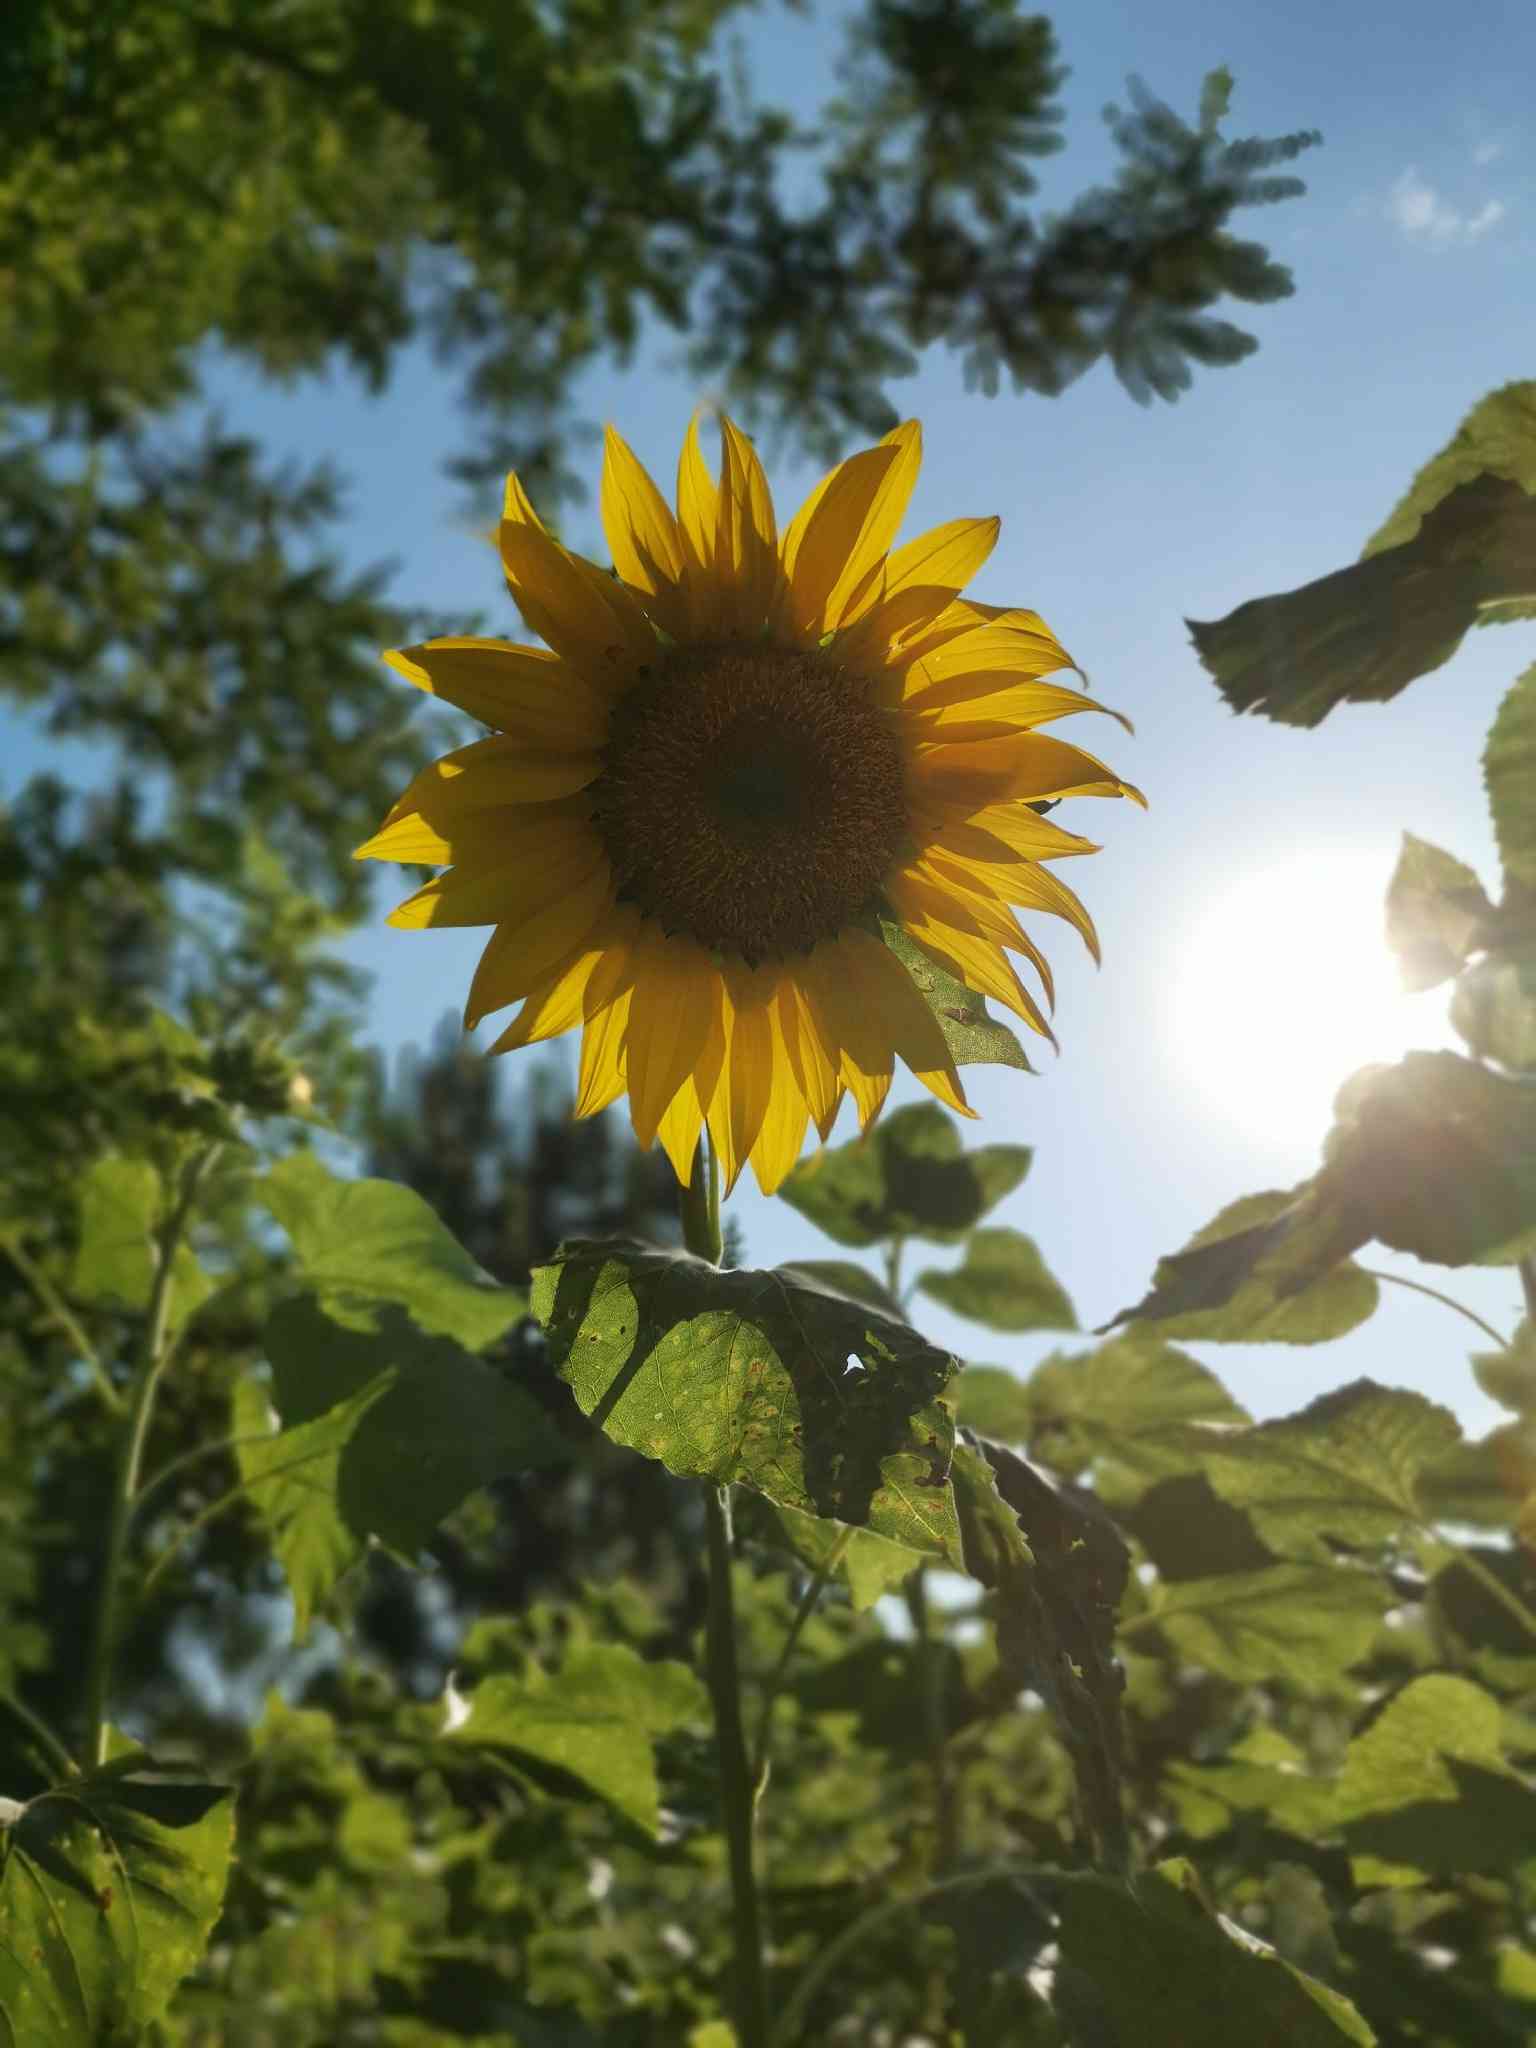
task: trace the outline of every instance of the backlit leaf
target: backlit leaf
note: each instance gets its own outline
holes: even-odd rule
[[[1386,939],[1397,955],[1403,988],[1412,991],[1425,990],[1458,973],[1470,954],[1476,950],[1493,909],[1475,872],[1459,859],[1410,833],[1404,833],[1401,852],[1389,885],[1386,903]]]
[[[163,1219],[164,1195],[160,1175],[148,1161],[108,1154],[92,1163],[80,1186],[80,1237],[71,1278],[71,1291],[84,1301],[111,1301],[139,1311],[148,1307],[159,1262],[157,1236]],[[171,1325],[185,1321],[212,1293],[213,1284],[184,1241],[177,1248],[170,1300]]]
[[[986,1212],[1021,1183],[1033,1154],[1022,1145],[996,1144],[965,1150],[955,1121],[933,1102],[893,1110],[863,1136],[814,1156],[793,1171],[779,1193],[836,1241],[856,1247],[913,1235],[944,1243],[961,1241]]]
[[[900,926],[888,919],[880,919],[880,934],[885,944],[902,963],[934,1013],[955,1065],[997,1064],[1032,1073],[1033,1068],[1015,1031],[992,1015],[984,998],[954,977]]]
[[[391,1368],[311,1421],[279,1432],[273,1428],[267,1388],[248,1378],[236,1382],[231,1409],[237,1460],[248,1498],[267,1524],[275,1556],[285,1572],[293,1602],[295,1639],[302,1639],[332,1588],[360,1555],[365,1541],[345,1520],[338,1505],[341,1461],[355,1430],[368,1411],[394,1385],[396,1374]],[[263,1440],[257,1433],[263,1429],[273,1429]]]
[[[1002,1226],[974,1230],[967,1241],[962,1265],[952,1270],[928,1268],[917,1276],[917,1288],[962,1316],[999,1331],[1074,1330],[1079,1326],[1069,1298],[1047,1269],[1036,1244],[1024,1234]]]
[[[1454,1026],[1474,1054],[1521,1073],[1536,1071],[1536,942],[1522,946],[1493,952],[1463,973],[1455,987],[1450,1014]]]
[[[1536,668],[1535,664],[1521,675],[1503,700],[1490,731],[1483,756],[1484,776],[1508,893],[1526,901],[1536,901]]]
[[[788,1550],[814,1571],[825,1565],[838,1544],[846,1539],[836,1574],[846,1583],[855,1611],[865,1611],[886,1593],[899,1586],[924,1559],[922,1555],[867,1529],[852,1529],[829,1518],[776,1504],[754,1494],[743,1494],[736,1518],[737,1532]]]
[[[140,1757],[61,1784],[18,1807],[0,1806],[0,2020],[8,2048],[126,2048],[163,2012],[177,1985],[203,1953],[222,1902],[232,1843],[232,1816],[227,1787],[144,1778],[138,1772],[153,1762]]]
[[[1073,1470],[1096,1459],[1107,1459],[1145,1482],[1192,1465],[1187,1426],[1195,1422],[1241,1424],[1250,1419],[1211,1372],[1183,1351],[1134,1332],[1083,1354],[1052,1354],[1027,1380],[1024,1391],[1034,1415],[1028,1441],[1033,1452],[1061,1470]]]
[[[298,1153],[280,1162],[255,1189],[290,1237],[305,1285],[342,1321],[355,1303],[388,1302],[407,1309],[420,1329],[452,1338],[474,1351],[491,1343],[528,1311],[525,1296],[494,1281],[448,1231],[427,1202],[408,1186],[377,1179],[344,1179],[330,1173],[312,1154]]]
[[[866,1268],[850,1260],[796,1260],[778,1269],[792,1277],[800,1277],[878,1308],[890,1315],[901,1316],[900,1305],[880,1279]]]
[[[1421,1473],[1452,1452],[1461,1435],[1452,1413],[1417,1394],[1361,1380],[1322,1396],[1295,1415],[1210,1438],[1201,1460],[1215,1490],[1248,1514],[1261,1538],[1279,1553],[1329,1555],[1326,1538],[1362,1547],[1388,1544],[1425,1516],[1418,1488]]]
[[[1277,1563],[1255,1570],[1235,1571],[1158,1586],[1150,1616],[1184,1659],[1240,1684],[1279,1679],[1310,1690],[1326,1690],[1368,1653],[1391,1597],[1377,1575],[1336,1564]]]
[[[574,1645],[553,1674],[531,1664],[522,1675],[494,1674],[483,1679],[469,1697],[469,1714],[448,1732],[448,1740],[510,1751],[568,1773],[652,1835],[657,1831],[659,1796],[653,1750],[654,1740],[683,1726],[708,1723],[708,1700],[701,1682],[687,1666],[674,1662],[646,1661],[624,1644]]]
[[[606,1433],[683,1475],[750,1485],[777,1503],[866,1528],[923,1553],[959,1559],[958,1531],[949,1483],[955,1424],[941,1396],[958,1363],[892,1316],[779,1271],[723,1271],[687,1254],[611,1240],[568,1246],[534,1275],[533,1302],[558,1372]]]

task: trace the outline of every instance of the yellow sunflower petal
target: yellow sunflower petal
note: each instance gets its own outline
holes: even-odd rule
[[[1021,928],[1011,905],[1022,899],[1018,892],[1028,888],[1028,874],[1039,872],[1038,868],[1011,871],[1009,885],[1002,886],[991,876],[949,856],[947,847],[942,844],[931,848],[920,860],[909,864],[905,872],[945,893],[949,916],[959,928],[1026,957],[1040,975],[1048,1005],[1054,1006],[1054,978],[1046,958]]]
[[[810,1118],[809,1108],[795,1080],[782,1025],[782,1013],[776,999],[764,1006],[771,1037],[772,1086],[760,1133],[749,1157],[762,1194],[772,1195],[798,1162]]]
[[[978,994],[1000,1001],[1054,1044],[1054,1034],[1040,1009],[1024,987],[1007,956],[996,942],[965,927],[969,920],[953,894],[905,873],[894,878],[887,893],[907,933]]]
[[[656,637],[638,604],[622,583],[560,546],[540,527],[509,517],[500,527],[500,552],[511,591],[529,626],[599,691],[611,696],[632,680],[636,669],[656,659]]]
[[[982,822],[992,814],[983,812],[974,821],[947,831],[940,849],[950,863],[976,875],[1016,905],[1048,912],[1069,921],[1080,934],[1096,963],[1100,958],[1099,939],[1090,914],[1075,893],[1048,869],[1031,860],[1009,859],[1010,851],[992,832],[982,829]]]
[[[844,951],[848,934],[815,947],[800,967],[801,985],[809,992],[812,1010],[831,1040],[839,1046],[839,1074],[853,1096],[863,1128],[878,1115],[889,1091],[893,1072],[893,1048],[878,1016],[871,1014],[854,990],[855,967]]]
[[[1113,716],[1128,732],[1133,730],[1130,721],[1117,711],[1082,692],[1052,684],[991,673],[959,677],[909,696],[902,707],[913,740],[933,744],[1006,736],[1012,731],[1033,730],[1064,716],[1084,712]]]
[[[719,971],[711,959],[692,939],[666,936],[657,925],[647,925],[636,947],[635,990],[626,1032],[625,1062],[631,1117],[637,1141],[643,1150],[654,1142],[662,1116],[696,1065],[708,1038],[711,1004],[718,1001]]]
[[[787,974],[778,991],[779,1025],[799,1091],[805,1099],[822,1141],[827,1139],[845,1093],[838,1079],[838,1047],[825,1044],[809,1009],[809,1000],[791,974]]]
[[[711,578],[714,570],[718,522],[718,493],[703,456],[698,429],[698,417],[696,413],[686,432],[679,462],[677,486],[678,525],[687,567],[693,578]]]
[[[685,554],[676,519],[650,475],[614,427],[606,427],[600,506],[604,530],[619,577],[647,596],[647,607],[675,638],[681,636],[687,628],[686,598],[681,588],[685,571]]]
[[[967,1104],[952,1055],[936,1018],[905,967],[879,939],[855,929],[845,934],[839,943],[841,961],[850,974],[852,989],[866,1015],[921,1082],[947,1106],[968,1117],[976,1115]]]
[[[773,1036],[766,1008],[772,986],[758,973],[743,967],[728,968],[722,984],[722,1013],[727,1018],[725,1053],[709,1107],[709,1124],[721,1166],[725,1193],[730,1193],[762,1131],[773,1084]]]
[[[466,1005],[465,1029],[473,1029],[484,1017],[528,995],[554,966],[581,945],[614,912],[613,883],[606,863],[599,864],[567,894],[547,902],[524,921],[498,924],[474,973]]]
[[[783,557],[789,587],[789,611],[794,630],[812,640],[838,625],[844,607],[886,553],[900,525],[914,485],[921,456],[921,430],[913,420],[896,429],[877,447],[853,455],[830,472],[810,494],[785,535]]]
[[[470,812],[528,804],[551,803],[588,786],[601,771],[601,760],[595,752],[563,753],[530,749],[521,739],[502,735],[477,741],[440,758],[416,776],[388,813],[386,827],[415,814],[450,838],[452,824]],[[377,836],[364,844],[373,850],[366,857],[404,857],[377,851]]]
[[[531,846],[525,838],[465,866],[456,866],[416,891],[389,914],[388,922],[401,930],[521,922],[536,909],[568,893],[596,867],[607,868],[605,849],[589,822],[579,819],[553,821],[539,829]]]
[[[778,608],[782,583],[774,509],[763,467],[752,444],[728,418],[721,415],[722,455],[718,501],[715,561],[720,587],[722,625],[748,635],[757,633]]]
[[[384,653],[383,660],[416,687],[450,702],[492,728],[523,738],[532,746],[568,753],[604,744],[608,723],[606,703],[584,679],[552,652],[494,640],[448,637]]]
[[[845,618],[857,620],[843,645],[845,656],[854,666],[881,663],[900,637],[932,626],[968,580],[980,570],[994,550],[1002,522],[994,516],[952,520],[917,537],[890,555],[876,588],[872,586],[864,606],[849,606]]]
[[[703,1113],[694,1079],[691,1075],[677,1092],[658,1126],[657,1137],[672,1166],[680,1184],[686,1185],[691,1177],[698,1140],[703,1124]]]
[[[561,962],[529,992],[517,1017],[487,1049],[488,1055],[501,1054],[561,1035],[583,1021],[583,994],[590,975],[603,956],[597,948],[586,947]]]
[[[949,808],[973,810],[1005,801],[1028,802],[1075,795],[1128,796],[1144,806],[1144,797],[1095,756],[1049,736],[1030,732],[1009,737],[918,747],[908,766],[914,792],[919,803],[937,803]]]
[[[638,920],[630,919],[623,940],[610,946],[587,982],[583,998],[584,1026],[580,1049],[576,1100],[573,1113],[579,1118],[595,1114],[615,1100],[625,1088],[624,1042],[636,980]]]

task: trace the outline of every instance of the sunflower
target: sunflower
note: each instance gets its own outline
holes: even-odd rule
[[[764,472],[749,440],[725,417],[718,483],[690,425],[679,464],[676,517],[623,438],[609,428],[600,499],[613,573],[567,550],[542,526],[515,475],[509,478],[498,542],[511,594],[544,647],[445,637],[384,656],[408,680],[493,729],[419,774],[358,857],[448,866],[391,914],[396,927],[493,926],[468,994],[466,1028],[518,1001],[522,1008],[489,1050],[501,1053],[581,1027],[577,1116],[593,1115],[627,1091],[638,1143],[660,1142],[684,1182],[706,1123],[730,1187],[749,1158],[765,1194],[795,1165],[810,1123],[825,1138],[847,1093],[866,1127],[887,1098],[896,1055],[950,1108],[971,1115],[939,1019],[884,935],[903,930],[917,953],[1049,1037],[1047,1020],[1008,956],[1030,963],[1050,1004],[1051,971],[1010,905],[1065,917],[1098,955],[1088,913],[1045,863],[1097,849],[1044,816],[1040,807],[1068,795],[1136,796],[1101,760],[1039,730],[1067,713],[1104,709],[1081,691],[1041,679],[1074,665],[1038,615],[959,597],[997,542],[997,518],[958,519],[893,548],[920,462],[920,427],[911,421],[830,471],[780,537]]]

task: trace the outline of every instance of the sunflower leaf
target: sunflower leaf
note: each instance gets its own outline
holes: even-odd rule
[[[97,1159],[84,1176],[79,1193],[79,1242],[71,1277],[72,1292],[84,1301],[112,1301],[131,1309],[143,1310],[149,1303],[159,1262],[157,1236],[165,1202],[160,1175],[148,1161],[110,1154]],[[189,1317],[211,1294],[214,1285],[185,1242],[175,1252],[169,1308],[173,1326]]]
[[[878,1277],[863,1266],[851,1260],[798,1260],[784,1264],[779,1270],[794,1277],[803,1278],[899,1317],[901,1313],[900,1303]]]
[[[653,1748],[656,1738],[708,1720],[708,1700],[702,1683],[688,1667],[677,1662],[645,1660],[625,1644],[575,1644],[553,1674],[530,1664],[521,1675],[491,1674],[481,1680],[469,1697],[469,1714],[449,1730],[450,1741],[510,1751],[568,1774],[654,1837],[659,1823],[659,1792]]]
[[[925,1555],[959,1560],[959,1535],[950,1481],[955,1423],[941,1396],[958,1363],[890,1315],[782,1271],[722,1271],[696,1257],[621,1240],[571,1244],[534,1274],[533,1302],[558,1373],[609,1437],[660,1461],[676,1474],[749,1485],[775,1503],[872,1530]]]
[[[1337,1232],[1330,1218],[1307,1205],[1312,1183],[1291,1191],[1267,1191],[1230,1203],[1179,1252],[1159,1260],[1151,1291],[1136,1306],[1121,1311],[1106,1328],[1134,1322],[1156,1323],[1162,1336],[1204,1341],[1318,1343],[1344,1334],[1372,1315],[1380,1296],[1377,1282],[1333,1249]]]
[[[1015,1032],[990,1014],[986,1000],[952,975],[898,924],[882,917],[879,931],[884,942],[902,963],[934,1013],[956,1065],[998,1064],[1033,1073],[1033,1069]]]
[[[1426,466],[1360,561],[1288,593],[1249,601],[1218,622],[1189,623],[1199,655],[1226,700],[1238,711],[1255,709],[1290,725],[1315,726],[1340,702],[1385,701],[1450,658],[1470,627],[1536,614],[1530,574],[1536,534],[1536,382],[1515,383],[1485,397],[1464,422],[1451,443]]]
[[[388,1303],[407,1309],[419,1327],[479,1351],[527,1313],[526,1296],[496,1283],[459,1243],[420,1194],[403,1185],[379,1179],[345,1179],[332,1174],[312,1154],[300,1153],[281,1161],[254,1189],[290,1237],[306,1284],[339,1320],[346,1319],[354,1306]]]
[[[1208,1438],[1201,1463],[1217,1493],[1246,1512],[1261,1538],[1282,1555],[1330,1557],[1329,1538],[1357,1547],[1384,1545],[1424,1520],[1426,1511],[1419,1489],[1420,1474],[1452,1454],[1461,1438],[1452,1413],[1415,1393],[1360,1380],[1320,1397],[1295,1415]]]
[[[265,1342],[274,1377],[273,1398],[287,1432],[313,1424],[375,1386],[381,1375],[392,1371],[395,1379],[359,1412],[339,1442],[333,1489],[315,1512],[339,1517],[357,1540],[374,1536],[409,1558],[421,1548],[444,1518],[474,1490],[521,1470],[560,1461],[568,1454],[560,1436],[531,1395],[449,1338],[425,1334],[396,1306],[379,1306],[371,1323],[338,1322],[309,1296],[280,1303],[267,1324]],[[287,1515],[290,1545],[298,1541],[294,1511]]]
[[[1034,1241],[1010,1228],[996,1227],[976,1230],[968,1237],[963,1264],[952,1270],[929,1268],[918,1275],[916,1285],[927,1295],[965,1317],[999,1331],[1074,1330],[1079,1327],[1071,1301],[1049,1272]]]
[[[1454,991],[1450,1015],[1455,1028],[1474,1053],[1516,1072],[1529,1073],[1536,1069],[1536,942],[1492,953],[1462,974]]]
[[[1449,853],[1409,833],[1404,833],[1400,856],[1389,885],[1386,906],[1387,943],[1397,952],[1402,985],[1411,992],[1428,989],[1458,973],[1471,953],[1478,949],[1484,925],[1494,911],[1474,871]]]
[[[1534,664],[1519,677],[1503,700],[1487,739],[1483,759],[1484,776],[1507,888],[1510,895],[1536,901],[1536,668]]]
[[[1075,1472],[1094,1460],[1107,1459],[1143,1484],[1193,1466],[1188,1427],[1193,1423],[1242,1424],[1250,1419],[1211,1372],[1185,1353],[1140,1333],[1133,1333],[1081,1354],[1052,1354],[1031,1375],[1021,1390],[1030,1412],[1029,1444],[1059,1471]]]
[[[1028,1147],[1001,1143],[965,1150],[955,1121],[935,1103],[921,1103],[894,1110],[859,1138],[815,1156],[796,1168],[780,1188],[780,1195],[837,1242],[857,1248],[911,1235],[942,1243],[961,1242],[987,1212],[1023,1181],[1033,1156]]]
[[[1175,1858],[1138,1877],[1134,1887],[1106,1882],[1072,1884],[1062,1901],[1060,1941],[1063,1963],[1088,1978],[1101,2008],[1097,2038],[1137,2043],[1137,2048],[1230,2048],[1234,2014],[1241,2014],[1242,2038],[1255,2042],[1285,2042],[1288,2048],[1371,2048],[1377,2037],[1348,1999],[1285,1960],[1267,1944],[1219,1919],[1203,1900],[1193,1865]]]
[[[154,1761],[138,1755],[46,1791],[0,1818],[0,2016],[5,2039],[32,2048],[97,2048],[97,2044],[136,2041],[164,2010],[176,1986],[201,1956],[221,1907],[234,1836],[227,1787],[140,1777]]]
[[[814,1571],[824,1567],[839,1543],[846,1541],[837,1571],[848,1587],[854,1610],[864,1612],[882,1595],[898,1586],[925,1559],[918,1553],[868,1529],[850,1529],[829,1518],[773,1504],[760,1495],[744,1494],[735,1525],[743,1535],[781,1549],[787,1549]]]
[[[1337,1563],[1276,1562],[1158,1585],[1147,1621],[1168,1638],[1182,1659],[1241,1685],[1279,1679],[1308,1690],[1325,1690],[1368,1652],[1392,1598],[1378,1574],[1353,1570]]]

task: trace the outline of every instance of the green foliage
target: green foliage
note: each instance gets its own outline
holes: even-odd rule
[[[1028,1147],[1001,1143],[965,1150],[953,1120],[933,1102],[893,1110],[864,1135],[814,1156],[796,1168],[780,1189],[784,1199],[839,1243],[860,1248],[885,1240],[916,1236],[942,1243],[960,1243],[987,1212],[1021,1184],[1033,1157]]]
[[[1002,1226],[975,1230],[967,1241],[963,1264],[952,1270],[928,1268],[917,1276],[917,1288],[961,1315],[995,1330],[1012,1331],[1077,1329],[1077,1318],[1069,1298],[1047,1269],[1036,1244],[1021,1233]]]
[[[177,1985],[200,1956],[219,1912],[232,1848],[232,1815],[225,1787],[140,1775],[158,1768],[141,1753],[131,1753],[91,1774],[66,1780],[26,1802],[0,1801],[0,2013],[8,2041],[46,2048],[106,2048],[104,2044],[133,2041],[165,2008]]]
[[[1386,935],[1397,955],[1404,988],[1413,991],[1428,989],[1459,973],[1469,956],[1481,946],[1485,923],[1494,912],[1474,871],[1454,856],[1409,833],[1404,833],[1401,853],[1390,883],[1386,904]]]
[[[1536,415],[1536,384],[1509,384],[1476,407],[1445,451],[1427,466],[1360,562],[1283,595],[1250,600],[1216,623],[1189,622],[1200,658],[1235,711],[1256,710],[1290,725],[1315,726],[1340,702],[1383,702],[1451,658],[1471,626],[1532,615],[1528,568],[1536,538],[1536,462],[1532,455],[1531,422]]]
[[[114,1301],[130,1309],[148,1307],[160,1263],[156,1238],[165,1202],[159,1175],[149,1162],[105,1155],[92,1166],[80,1189],[79,1243],[71,1276],[72,1291],[85,1302]],[[176,1321],[186,1320],[207,1299],[213,1284],[185,1243],[175,1253],[169,1293],[170,1311]]]
[[[504,1334],[527,1310],[526,1296],[497,1285],[442,1224],[428,1204],[411,1189],[380,1180],[344,1180],[330,1173],[311,1154],[295,1154],[275,1167],[260,1186],[260,1195],[290,1237],[304,1280],[323,1308],[345,1321],[359,1305],[383,1302],[406,1308],[420,1327],[477,1351]]]
[[[1183,1858],[1162,1863],[1125,1890],[1098,1885],[1070,1887],[1063,1901],[1061,1940],[1063,1959],[1093,1981],[1093,2006],[1107,2017],[1116,2040],[1156,2048],[1226,2048],[1236,2013],[1247,2041],[1301,2048],[1371,2048],[1377,2037],[1346,1998],[1292,1966],[1267,1946],[1222,1923],[1205,1903],[1195,1868]]]
[[[1146,1617],[1190,1663],[1242,1685],[1277,1679],[1299,1689],[1324,1693],[1340,1684],[1343,1674],[1362,1660],[1375,1637],[1389,1603],[1387,1592],[1376,1577],[1336,1564],[1278,1563],[1257,1571],[1231,1571],[1163,1586]]]
[[[828,1515],[928,1554],[958,1558],[958,1532],[948,1479],[955,1426],[940,1397],[957,1363],[891,1317],[778,1272],[723,1272],[685,1254],[610,1242],[574,1246],[534,1274],[533,1304],[556,1368],[607,1434],[686,1476],[746,1483],[777,1504]]]
[[[703,1685],[688,1667],[674,1662],[646,1662],[623,1644],[593,1644],[572,1648],[553,1675],[532,1664],[519,1676],[493,1674],[483,1679],[472,1694],[465,1717],[448,1728],[451,1739],[551,1765],[611,1803],[615,1809],[654,1836],[659,1826],[659,1794],[652,1749],[655,1739],[708,1719],[708,1701]]]
[[[898,957],[927,1001],[936,1018],[955,1065],[998,1064],[1025,1072],[1034,1072],[1015,1031],[992,1015],[985,999],[952,975],[899,925],[884,917],[878,922],[883,943]]]

